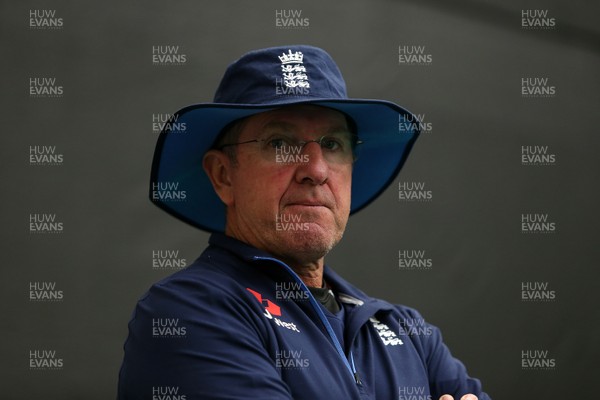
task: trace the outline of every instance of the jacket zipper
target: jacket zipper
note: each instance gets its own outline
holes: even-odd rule
[[[313,308],[319,317],[325,328],[336,349],[338,354],[343,361],[345,366],[351,374],[356,384],[362,385],[359,375],[356,369],[352,352],[350,350],[350,363],[346,356],[330,324],[318,303],[303,281],[299,277],[288,265],[277,259],[269,257],[255,256],[254,255],[253,260],[266,260],[275,262],[284,267],[286,270],[299,285],[308,293],[310,302]]]

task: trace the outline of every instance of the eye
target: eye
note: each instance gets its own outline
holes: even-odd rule
[[[284,145],[285,144],[283,139],[279,138],[277,139],[273,139],[267,140],[267,144],[269,147],[276,148],[282,148]]]
[[[322,148],[327,150],[332,151],[344,150],[344,144],[342,140],[334,137],[323,137],[320,142]]]
[[[280,149],[286,147],[292,146],[294,143],[293,139],[283,134],[277,134],[275,135],[271,135],[269,138],[265,139],[265,144],[267,148],[274,149]]]

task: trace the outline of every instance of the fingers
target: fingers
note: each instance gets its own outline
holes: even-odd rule
[[[442,396],[441,396],[439,400],[454,400],[454,398],[450,395],[446,394]]]

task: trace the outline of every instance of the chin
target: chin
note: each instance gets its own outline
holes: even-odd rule
[[[331,251],[341,238],[341,233],[333,233],[330,231],[326,232],[320,227],[314,229],[314,224],[309,224],[309,229],[301,231],[290,231],[286,232],[284,241],[285,251],[291,258],[295,258],[300,261],[313,262],[322,258]]]

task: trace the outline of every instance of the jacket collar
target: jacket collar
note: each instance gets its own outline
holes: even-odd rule
[[[254,257],[266,257],[264,256],[273,257],[268,253],[254,247],[239,240],[221,233],[212,233],[209,239],[209,245],[219,247],[224,249],[247,261],[252,261]]]
[[[334,290],[338,295],[339,300],[343,303],[361,307],[367,305],[369,309],[376,308],[380,310],[390,310],[394,307],[387,302],[377,299],[371,298],[362,291],[344,279],[331,268],[325,264],[324,271],[324,279]],[[251,263],[256,263],[258,258],[262,258],[266,257],[273,258],[277,258],[270,254],[256,248],[248,244],[221,233],[213,233],[209,239],[209,244],[213,246],[219,247],[235,255],[245,261]]]

